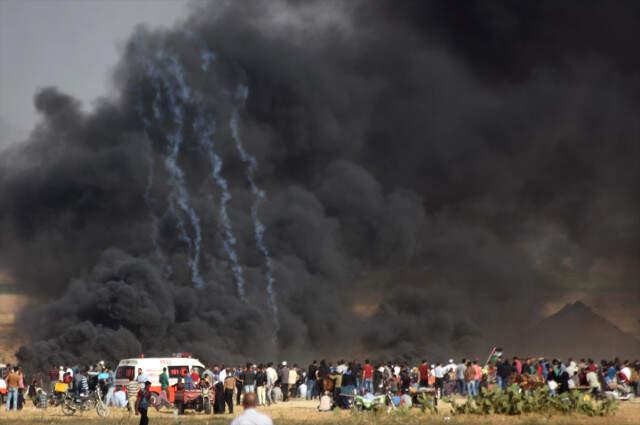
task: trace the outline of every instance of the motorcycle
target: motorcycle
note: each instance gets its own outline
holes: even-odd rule
[[[370,394],[364,395],[355,395],[352,407],[359,411],[366,410],[370,410],[377,411],[386,409],[388,412],[392,410],[396,410],[396,407],[393,402],[391,393],[387,392],[386,394],[374,395]]]
[[[90,391],[89,394],[77,396],[74,394],[67,394],[62,402],[61,407],[63,414],[69,416],[73,415],[78,411],[82,412],[89,411],[95,408],[98,416],[105,417],[109,415],[109,409],[102,399],[102,395],[99,387],[94,391]]]

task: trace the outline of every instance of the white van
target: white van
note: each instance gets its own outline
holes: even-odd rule
[[[120,361],[116,370],[115,384],[117,387],[124,386],[129,382],[130,378],[136,379],[138,375],[138,369],[142,369],[142,372],[151,383],[150,391],[160,395],[161,389],[159,381],[159,377],[162,372],[163,368],[167,368],[167,372],[169,377],[169,384],[168,397],[173,403],[174,393],[172,386],[177,383],[178,378],[190,373],[196,370],[201,377],[205,369],[204,365],[197,359],[179,354],[171,357],[135,358],[123,359]]]

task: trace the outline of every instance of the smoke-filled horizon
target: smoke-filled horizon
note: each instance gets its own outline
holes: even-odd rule
[[[19,359],[39,366],[189,350],[207,361],[219,360],[366,353],[407,358],[482,353],[493,344],[513,344],[515,335],[537,322],[544,305],[569,292],[626,294],[628,300],[638,299],[640,146],[638,63],[619,43],[638,36],[633,18],[640,10],[636,3],[541,3],[536,6],[479,2],[457,7],[449,2],[318,2],[246,0],[229,4],[217,1],[196,6],[190,19],[167,31],[141,27],[133,34],[113,78],[120,94],[85,114],[63,88],[45,88],[36,94],[34,104],[43,118],[28,140],[5,151],[0,161],[0,263],[27,292],[45,301],[19,320],[32,342],[19,351]],[[597,37],[590,29],[608,27]]]

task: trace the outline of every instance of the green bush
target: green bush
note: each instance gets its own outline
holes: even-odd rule
[[[608,399],[601,401],[595,401],[590,396],[577,391],[573,391],[563,394],[552,396],[547,386],[530,392],[523,391],[516,385],[512,385],[504,391],[498,389],[488,390],[483,388],[478,396],[467,398],[464,403],[458,403],[452,398],[445,399],[452,407],[453,414],[474,414],[487,415],[491,414],[514,415],[519,415],[527,413],[554,414],[554,413],[569,414],[575,413],[590,416],[604,416],[614,413],[618,406],[617,401]]]

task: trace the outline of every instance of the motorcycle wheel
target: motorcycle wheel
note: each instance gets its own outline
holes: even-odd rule
[[[76,409],[67,402],[63,402],[61,405],[61,407],[63,414],[67,416],[71,416],[75,414],[76,410]]]
[[[100,401],[96,405],[96,411],[99,417],[105,417],[109,416],[110,412],[110,411],[107,405]]]
[[[157,393],[153,392],[151,393],[150,404],[151,406],[155,406],[157,408],[159,405],[159,396]]]
[[[210,415],[212,412],[212,407],[210,402],[208,398],[207,397],[204,401],[204,404],[203,409],[205,414]]]

